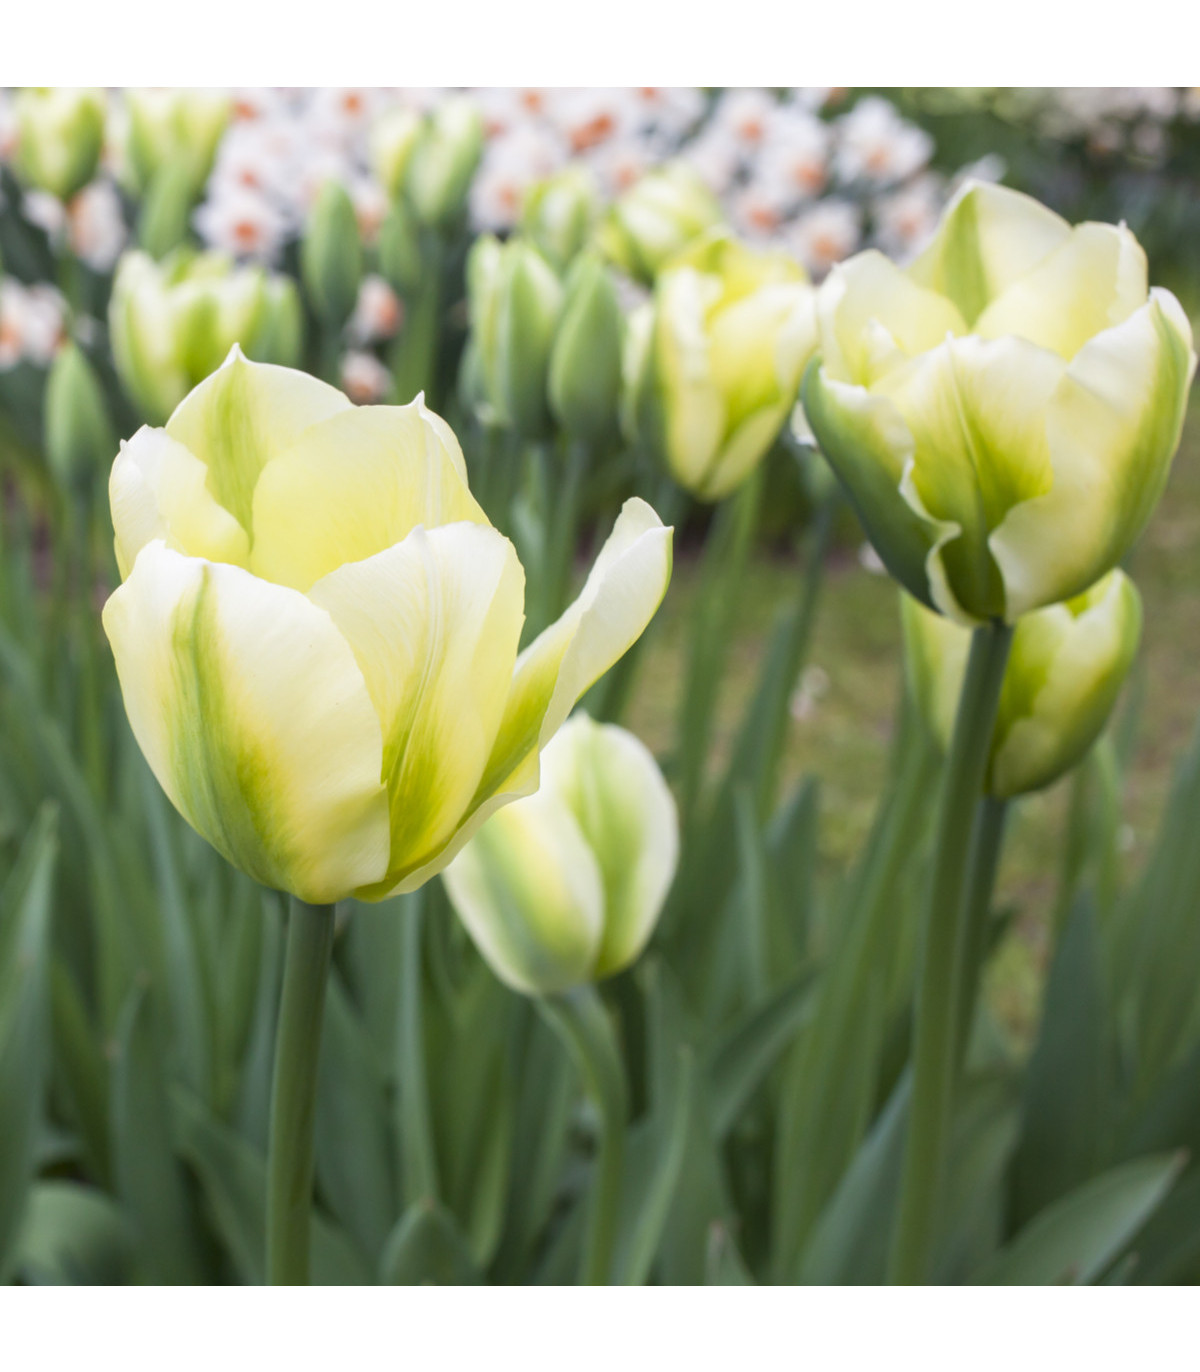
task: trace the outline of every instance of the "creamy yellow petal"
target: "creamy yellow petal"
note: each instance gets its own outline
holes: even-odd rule
[[[161,429],[142,428],[123,444],[110,473],[109,491],[117,561],[122,577],[128,577],[138,553],[148,543],[159,538],[176,551],[216,561],[245,566],[250,546],[247,534],[230,513],[217,503],[206,485],[208,470],[191,452]]]
[[[525,994],[554,994],[591,981],[601,941],[604,915],[604,889],[597,862],[576,821],[558,797],[540,792],[513,803],[494,815],[442,874],[454,908],[490,966],[508,985]]]
[[[595,723],[584,713],[576,713],[555,735],[542,754],[542,783],[538,794],[555,798],[570,810],[597,861],[604,886],[604,934],[591,978],[601,979],[631,964],[641,952],[652,933],[675,874],[679,848],[678,818],[675,803],[655,760],[638,738],[620,727]]]
[[[383,729],[383,769],[391,815],[391,854],[387,872],[360,895],[378,899],[436,856],[458,829],[474,797],[497,736],[514,667],[523,617],[524,575],[511,544],[493,528],[461,523],[428,530],[418,527],[400,543],[368,559],[338,568],[311,588],[311,601],[328,612],[354,652]]]
[[[461,828],[440,854],[405,878],[398,890],[413,890],[447,864],[498,808],[538,788],[540,750],[557,731],[586,690],[628,650],[645,629],[661,601],[670,578],[672,528],[663,526],[652,508],[637,498],[627,501],[576,602],[519,655],[501,725],[486,768]]]
[[[942,344],[947,336],[966,333],[966,326],[954,303],[936,292],[918,284],[879,251],[868,250],[833,268],[816,295],[816,312],[824,367],[831,380],[868,385],[897,363]]]
[[[946,541],[937,556],[954,600],[969,617],[980,620],[1005,614],[1004,585],[987,539],[1012,507],[1048,491],[1052,478],[1045,428],[1046,406],[1064,372],[1064,362],[1054,354],[1013,337],[985,340],[971,336],[952,340],[888,374],[873,390],[894,403],[913,438],[913,465],[903,489],[919,496],[918,510],[932,519],[957,526],[958,534]]]
[[[231,862],[262,883],[319,904],[338,900],[386,871],[389,835],[387,796],[380,779],[383,746],[379,722],[353,654],[328,615],[297,592],[261,581],[240,568],[185,557],[154,541],[141,550],[129,577],[104,606],[104,619],[133,732],[159,782],[184,817]]]
[[[997,185],[968,181],[946,208],[933,241],[907,271],[913,281],[953,300],[967,325],[972,327],[983,311],[1015,281],[1030,272],[1071,234],[1069,223],[1028,195]]]
[[[305,430],[293,445],[264,469],[254,495],[252,569],[267,579],[304,590],[343,564],[366,559],[402,541],[418,524],[429,528],[465,521],[487,526],[487,517],[468,491],[459,447],[443,421],[435,419],[419,399],[408,405],[349,408]]]
[[[301,371],[248,361],[236,345],[223,365],[192,390],[173,413],[165,428],[170,436],[180,442],[208,467],[208,486],[213,495],[247,530],[251,530],[254,490],[264,466],[292,446],[305,429],[351,405],[342,393]]]
[[[1053,484],[1047,493],[1013,506],[990,539],[992,554],[1003,575],[1010,622],[1034,608],[1076,596],[1118,563],[1144,528],[1163,491],[1178,443],[1195,363],[1190,325],[1172,294],[1155,289],[1149,302],[1122,324],[1091,339],[1076,355],[1049,401],[1045,415]]]
[[[1016,281],[981,314],[974,331],[989,339],[1012,333],[1054,351],[1069,361],[1090,337],[1125,320],[1146,302],[1148,287],[1146,254],[1126,228],[1090,222],[1076,227],[1066,241],[1046,257],[1032,272]]]
[[[727,424],[727,406],[713,373],[707,329],[707,313],[720,297],[720,283],[687,267],[666,273],[658,285],[653,346],[656,385],[660,388],[667,457],[674,476],[690,489],[702,483],[719,450]]]

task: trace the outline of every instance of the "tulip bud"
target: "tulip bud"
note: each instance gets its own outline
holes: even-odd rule
[[[402,296],[411,297],[423,283],[423,267],[418,227],[410,207],[401,199],[394,201],[381,226],[378,245],[380,270],[387,281]]]
[[[302,339],[301,308],[294,283],[257,267],[235,267],[223,254],[178,252],[159,265],[139,251],[125,254],[117,270],[109,312],[110,333],[116,369],[127,392],[149,420],[163,422],[194,385],[217,369],[233,344],[238,343],[258,360],[288,364],[298,360]]]
[[[409,163],[422,131],[422,118],[416,110],[397,106],[387,110],[376,120],[370,134],[370,161],[375,177],[393,201],[400,195]]]
[[[1132,581],[1118,569],[1077,598],[1026,614],[1016,625],[1000,698],[986,783],[987,792],[1003,799],[1046,787],[1077,764],[1103,731],[1137,652],[1142,617],[1140,597]],[[902,594],[902,611],[910,688],[937,740],[948,748],[970,645],[970,631]]]
[[[812,290],[802,269],[785,254],[753,251],[721,231],[712,232],[674,260],[657,280],[652,311],[633,320],[625,357],[626,414],[638,438],[659,455],[679,483],[704,500],[720,500],[744,480],[766,454],[793,409],[801,377],[816,342]]]
[[[24,88],[16,95],[15,106],[18,138],[17,163],[20,174],[26,182],[65,201],[87,184],[95,174],[103,143],[106,109],[104,94],[102,90],[67,88]]]
[[[486,400],[481,418],[507,426],[528,439],[543,436],[548,428],[547,379],[551,352],[562,306],[563,290],[556,274],[537,249],[518,238],[501,245],[485,235],[472,248],[467,271],[472,336]]]
[[[342,328],[354,309],[363,273],[363,254],[353,203],[345,188],[331,180],[323,186],[309,215],[300,251],[300,260],[302,280],[315,312],[327,328],[334,330]]]
[[[566,280],[563,307],[549,363],[548,398],[554,417],[570,436],[595,445],[616,431],[621,381],[622,316],[615,283],[609,270],[595,254],[587,253],[577,258]]]
[[[194,196],[202,187],[210,172],[218,145],[228,123],[231,110],[230,100],[224,92],[186,88],[128,89],[124,95],[129,127],[125,146],[126,172],[134,191],[144,193],[164,166],[184,167]]]
[[[549,260],[561,271],[569,265],[590,237],[600,212],[600,192],[595,176],[584,164],[570,164],[557,174],[532,188],[525,200],[521,223],[522,232],[539,247]]]
[[[598,243],[609,258],[631,276],[649,284],[666,263],[699,236],[722,222],[723,216],[718,203],[695,172],[683,163],[669,163],[646,174],[611,207],[598,235]]]
[[[117,442],[105,401],[103,389],[90,363],[76,343],[69,341],[58,352],[48,374],[44,403],[45,449],[49,466],[64,488],[86,487],[93,475],[105,471]]]
[[[651,936],[674,876],[678,855],[678,821],[675,803],[651,754],[637,738],[617,726],[598,724],[580,712],[561,729],[542,755],[542,781],[537,793],[508,807],[487,822],[445,871],[444,881],[454,907],[483,956],[501,979],[521,993],[552,995],[617,973],[635,960]]]
[[[1127,228],[1098,224],[1071,225],[1029,197],[998,186],[968,183],[947,209],[932,244],[905,270],[872,250],[834,268],[820,289],[817,305],[822,358],[805,379],[804,402],[808,419],[884,564],[901,585],[925,604],[967,625],[1000,618],[1013,624],[1032,609],[1072,599],[1116,566],[1141,532],[1160,498],[1178,442],[1195,361],[1189,320],[1170,292],[1148,288],[1146,256]]]
[[[469,188],[483,150],[483,123],[477,107],[468,98],[456,98],[445,102],[427,117],[407,167],[404,182],[406,192],[420,223],[432,227],[447,227],[463,213]]]

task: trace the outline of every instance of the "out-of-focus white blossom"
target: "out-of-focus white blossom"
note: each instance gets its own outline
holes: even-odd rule
[[[73,197],[67,208],[67,233],[71,249],[76,256],[95,272],[102,273],[111,270],[129,238],[123,214],[120,197],[114,186],[107,180],[96,180]]]
[[[815,278],[823,277],[836,264],[852,254],[859,245],[862,231],[862,213],[858,206],[848,201],[829,199],[820,202],[804,212],[791,226],[788,237],[790,247]]]
[[[66,212],[62,201],[52,194],[41,190],[27,190],[22,194],[21,205],[22,214],[27,221],[39,228],[51,239],[56,239],[62,232],[66,219]]]
[[[26,286],[12,278],[6,277],[0,280],[0,370],[8,370],[24,360],[38,367],[48,366],[64,339],[65,306],[62,297],[53,287],[45,284]]]
[[[349,335],[361,345],[389,339],[395,335],[401,324],[403,311],[400,299],[386,280],[379,275],[368,275],[363,278],[355,308],[348,323]]]
[[[858,181],[879,185],[892,185],[912,175],[927,164],[933,152],[933,140],[927,132],[903,119],[891,103],[880,97],[867,97],[838,120],[839,137],[836,155],[837,170],[841,180],[848,183]]]
[[[901,263],[906,263],[916,256],[935,231],[944,202],[944,192],[939,178],[927,175],[879,200],[875,208],[875,237],[877,246]]]
[[[289,224],[283,214],[263,192],[235,186],[221,191],[201,205],[194,215],[195,227],[206,246],[225,252],[236,258],[269,262],[275,260]]]
[[[387,367],[371,353],[363,351],[350,351],[345,354],[341,368],[341,382],[343,390],[356,404],[371,404],[379,402],[387,393],[391,384],[391,375]]]

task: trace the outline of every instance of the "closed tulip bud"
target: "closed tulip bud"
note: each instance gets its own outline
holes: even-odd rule
[[[304,286],[315,312],[325,326],[332,330],[340,329],[354,310],[363,274],[363,254],[353,202],[345,188],[330,180],[322,188],[309,214],[300,251],[301,274]]]
[[[432,227],[446,227],[459,218],[464,210],[470,185],[482,154],[484,130],[481,115],[473,102],[466,98],[454,98],[446,101],[427,117],[407,167],[404,179],[405,190],[420,223]]]
[[[378,245],[380,271],[393,288],[403,296],[412,296],[423,283],[423,266],[418,227],[410,207],[402,200],[396,200],[391,207],[381,226]]]
[[[1142,621],[1141,600],[1131,579],[1117,569],[1077,598],[1032,612],[1017,622],[1004,677],[985,788],[996,797],[1007,798],[1048,786],[1078,763],[1104,729],[1136,654]],[[945,748],[949,745],[970,645],[971,631],[902,594],[902,609],[909,677],[913,694],[935,735]]]
[[[541,753],[581,696],[639,637],[661,600],[670,575],[670,532],[640,500],[627,502],[576,603],[519,655],[525,576],[511,543],[494,529],[468,489],[462,453],[450,428],[418,400],[404,407],[355,406],[339,391],[299,371],[250,363],[236,349],[220,369],[188,395],[162,429],[143,428],[121,448],[109,480],[116,553],[122,579],[103,615],[133,733],[163,789],[187,821],[231,862],[264,884],[318,905],[351,896],[369,901],[418,887],[443,868],[499,807],[538,789]]]
[[[185,167],[194,193],[200,190],[208,176],[231,113],[231,102],[226,92],[189,88],[162,88],[158,89],[129,89],[125,94],[128,128],[125,146],[126,174],[134,191],[144,193],[165,166]]]
[[[630,275],[646,283],[652,282],[661,268],[685,247],[724,220],[719,204],[697,174],[684,163],[669,163],[648,173],[623,194],[610,209],[598,233],[598,243],[609,258]]]
[[[422,117],[417,111],[403,107],[394,107],[387,110],[375,121],[370,134],[370,160],[374,175],[393,200],[398,196],[402,188],[409,163],[422,129]]]
[[[805,366],[816,344],[813,292],[802,269],[784,253],[755,252],[719,230],[699,241],[658,277],[652,307],[631,321],[625,359],[626,413],[636,435],[664,460],[676,480],[703,500],[716,501],[734,490],[761,461],[791,414]]]
[[[615,974],[636,960],[653,931],[676,870],[679,843],[676,805],[652,756],[638,739],[618,726],[597,724],[582,712],[566,723],[544,751],[539,792],[501,811],[485,824],[444,873],[444,881],[456,911],[496,975],[520,993],[554,995]]]
[[[64,488],[87,487],[93,475],[102,472],[110,461],[116,438],[100,382],[83,352],[72,340],[58,351],[48,374],[44,404],[45,450],[49,466]]]
[[[103,91],[94,89],[58,88],[23,88],[15,99],[18,144],[17,149],[17,168],[26,182],[65,201],[87,184],[95,174],[102,148],[106,116],[106,103]]]
[[[523,233],[536,244],[559,270],[564,270],[588,241],[599,217],[601,205],[599,186],[591,169],[581,164],[570,164],[556,175],[538,184],[529,192],[524,204],[521,225]]]
[[[856,508],[869,537],[891,574],[920,601],[966,624],[1001,619],[1013,623],[1030,610],[1075,598],[1117,564],[1143,529],[1160,498],[1178,442],[1195,359],[1189,321],[1169,291],[1147,289],[1146,256],[1127,228],[1087,223],[1075,228],[1027,196],[992,185],[968,184],[947,209],[933,243],[906,271],[871,251],[834,268],[817,297],[822,360],[806,378],[804,403],[811,426]]]
[[[511,239],[502,245],[485,236],[474,244],[468,265],[468,287],[472,342],[486,401],[480,418],[508,427],[528,439],[543,436],[548,428],[547,381],[550,357],[562,307],[563,288],[552,267],[534,246],[520,239]]]
[[[613,434],[617,427],[621,380],[622,316],[615,283],[608,268],[594,253],[588,253],[577,258],[567,277],[561,315],[550,358],[548,378],[548,398],[551,411],[568,436],[596,445]]]
[[[114,360],[124,388],[148,420],[162,423],[195,385],[217,369],[235,342],[259,360],[288,363],[297,361],[302,341],[301,310],[294,283],[257,267],[236,267],[223,254],[179,252],[160,265],[141,252],[129,252],[120,260],[109,308],[109,324]]]

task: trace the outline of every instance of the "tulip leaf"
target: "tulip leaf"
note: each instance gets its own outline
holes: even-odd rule
[[[55,1064],[93,1176],[103,1184],[110,1178],[108,1107],[109,1068],[100,1038],[72,974],[56,953],[51,964],[51,994]]]
[[[1083,895],[1076,902],[1051,966],[1038,1039],[1025,1075],[1021,1136],[1013,1164],[1013,1222],[1017,1227],[1095,1174],[1102,1164],[1111,1128],[1110,1105],[1115,1084],[1111,1059],[1113,1052],[1093,909],[1090,899]]]
[[[247,1284],[260,1285],[265,1281],[267,1176],[264,1156],[250,1143],[216,1119],[200,1100],[180,1089],[174,1099],[181,1153],[198,1175],[216,1229],[240,1279]],[[371,1269],[345,1234],[314,1212],[310,1232],[312,1282],[316,1285],[363,1285],[371,1283]]]
[[[806,974],[785,985],[767,1001],[747,1014],[717,1042],[708,1059],[709,1098],[714,1130],[721,1139],[728,1134],[781,1055],[812,1017],[815,993],[811,974]]]
[[[400,1218],[385,1244],[380,1262],[380,1283],[386,1285],[477,1285],[483,1280],[464,1237],[452,1217],[445,1209],[432,1202],[419,1200]]]
[[[147,1279],[156,1284],[190,1284],[204,1279],[200,1266],[196,1218],[183,1171],[173,1149],[167,1082],[161,1055],[162,1040],[156,1009],[145,986],[133,988],[118,1022],[113,1055],[110,1146],[116,1191],[134,1226]]]
[[[907,1072],[900,1080],[813,1227],[800,1264],[799,1281],[803,1284],[878,1284],[884,1280],[888,1244],[901,1176],[911,1082]]]
[[[25,841],[15,866],[0,896],[0,1279],[8,1269],[32,1179],[49,1065],[50,990],[49,985],[49,948],[53,875],[57,852],[56,815],[52,807],[44,807]]]
[[[1127,1163],[1102,1173],[1037,1215],[971,1279],[976,1284],[1017,1285],[1092,1284],[1117,1258],[1158,1207],[1178,1177],[1183,1161],[1180,1155],[1157,1155]]]
[[[755,1285],[754,1279],[745,1264],[727,1228],[715,1223],[710,1231],[705,1270],[705,1285]]]
[[[106,1193],[69,1181],[44,1181],[33,1184],[11,1267],[23,1283],[41,1285],[116,1285],[129,1283],[134,1277],[136,1246],[131,1226],[117,1204]]]
[[[1139,1233],[1130,1255],[1138,1258],[1130,1277],[1134,1283],[1143,1285],[1194,1284],[1200,1277],[1200,1170],[1192,1168],[1172,1190],[1169,1203],[1159,1207]]]

